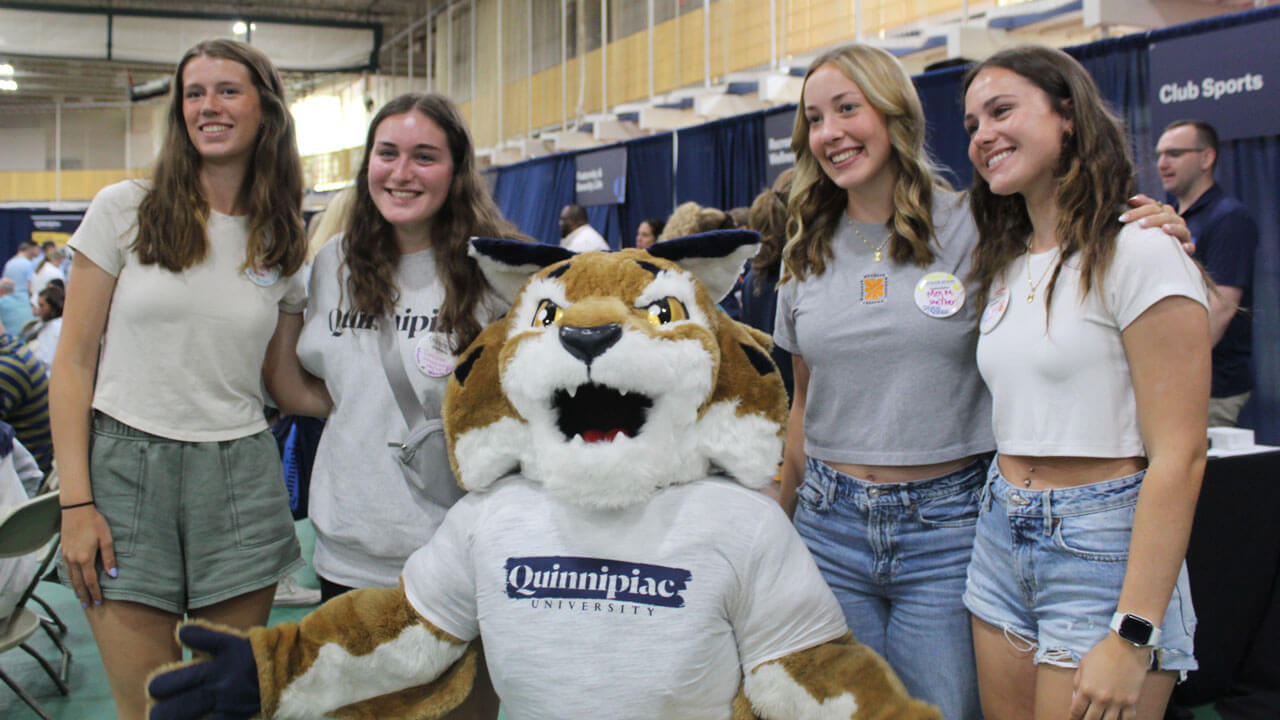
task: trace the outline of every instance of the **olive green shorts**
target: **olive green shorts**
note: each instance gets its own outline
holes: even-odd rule
[[[282,464],[275,440],[268,431],[228,441],[188,442],[159,437],[133,428],[103,414],[94,413],[90,445],[90,477],[95,504],[108,523],[112,535],[119,576],[110,578],[99,563],[98,580],[105,598],[137,602],[174,613],[208,606],[273,584],[302,565],[282,472]]]

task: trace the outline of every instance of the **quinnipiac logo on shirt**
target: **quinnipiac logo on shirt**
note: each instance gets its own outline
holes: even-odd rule
[[[691,572],[684,569],[598,558],[554,556],[508,558],[505,565],[507,597],[514,599],[565,599],[602,600],[677,608],[684,607],[683,592],[691,578]]]

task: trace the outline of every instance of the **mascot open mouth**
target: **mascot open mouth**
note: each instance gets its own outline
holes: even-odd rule
[[[588,443],[613,441],[619,433],[632,437],[638,434],[653,403],[649,397],[639,393],[625,393],[597,383],[590,383],[580,386],[572,393],[565,389],[556,389],[552,404],[557,413],[557,425],[567,441],[578,434]]]

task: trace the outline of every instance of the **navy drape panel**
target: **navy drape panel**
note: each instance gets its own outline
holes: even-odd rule
[[[619,208],[621,231],[621,245],[610,243],[615,247],[633,247],[636,230],[642,221],[651,217],[664,219],[668,217],[673,209],[674,190],[673,163],[673,134],[668,133],[627,141],[627,203]]]
[[[759,112],[721,120],[677,131],[677,175],[675,181],[677,204],[689,201],[725,210],[741,206],[749,206],[755,196],[765,188],[764,113]]]
[[[972,166],[967,157],[968,137],[963,126],[963,107],[961,97],[962,80],[967,68],[958,67],[944,69],[918,75],[913,79],[925,113],[927,125],[926,144],[931,156],[949,171],[948,178],[957,188],[966,188],[972,183]]]
[[[558,244],[560,240],[558,221],[561,209],[574,201],[574,156],[568,152],[547,157],[535,159],[503,168],[498,173],[494,188],[494,199],[504,216],[529,236],[544,244]]]

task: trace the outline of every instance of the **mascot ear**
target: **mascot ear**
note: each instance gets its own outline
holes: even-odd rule
[[[512,303],[529,278],[543,268],[569,258],[575,257],[575,253],[560,247],[505,239],[472,237],[470,242],[468,254],[475,259],[486,279],[493,288],[508,304]]]
[[[675,263],[698,278],[706,288],[713,299],[718,302],[731,292],[746,260],[755,255],[760,243],[760,235],[753,230],[735,229],[712,231],[691,235],[657,243],[648,249],[649,254]]]

